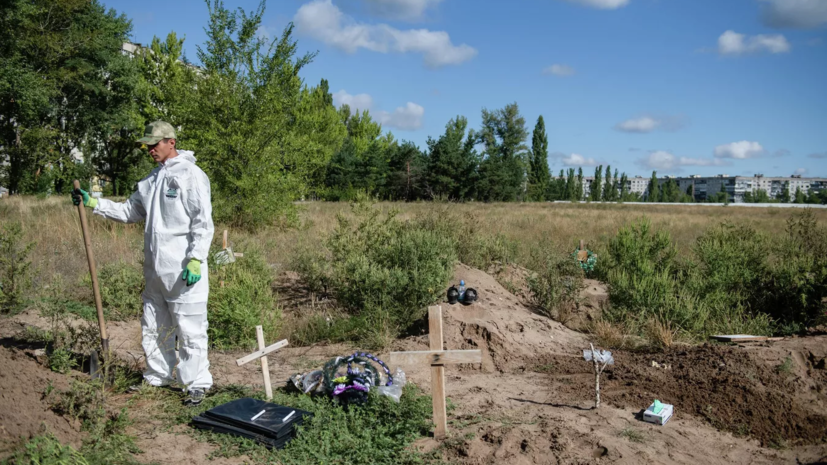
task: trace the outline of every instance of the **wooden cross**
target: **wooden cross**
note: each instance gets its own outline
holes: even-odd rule
[[[429,307],[429,343],[431,351],[392,352],[389,359],[392,366],[405,365],[420,365],[427,364],[431,366],[431,376],[433,411],[433,415],[435,426],[435,438],[440,439],[445,438],[447,431],[447,421],[445,392],[444,365],[459,363],[481,363],[482,357],[480,350],[443,350],[442,306]]]
[[[257,340],[259,350],[248,355],[236,361],[239,367],[249,362],[257,359],[261,359],[261,364],[266,395],[268,401],[272,400],[273,396],[269,370],[269,365],[267,355],[268,354],[288,345],[288,341],[286,339],[265,347],[263,329],[260,325],[256,326]]]

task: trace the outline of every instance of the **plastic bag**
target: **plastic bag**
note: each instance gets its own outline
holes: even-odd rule
[[[323,372],[320,370],[315,370],[303,376],[301,380],[302,387],[302,391],[306,394],[310,393],[318,389],[323,383]]]
[[[597,362],[609,365],[614,364],[614,360],[612,355],[610,351],[602,350],[595,350],[594,352],[590,349],[583,349],[583,356],[586,361],[591,361],[593,358],[593,354]]]
[[[399,368],[397,368],[393,380],[393,384],[390,386],[380,386],[376,388],[381,395],[388,396],[396,402],[400,402],[401,397],[405,383],[406,385],[406,374]]]

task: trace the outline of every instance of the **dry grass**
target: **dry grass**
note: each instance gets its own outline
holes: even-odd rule
[[[593,322],[588,331],[593,337],[598,346],[608,349],[622,349],[629,348],[634,345],[632,340],[625,329],[621,325],[612,323],[602,319]]]
[[[663,350],[672,347],[676,341],[677,335],[677,330],[673,329],[671,323],[664,323],[654,319],[651,319],[648,324],[646,333],[647,337],[654,348]]]
[[[785,221],[793,213],[792,209],[770,208],[699,207],[671,206],[531,203],[454,204],[417,202],[413,203],[381,203],[382,210],[398,209],[403,219],[442,209],[462,215],[472,215],[486,234],[501,234],[517,243],[516,255],[508,260],[522,264],[529,264],[531,249],[539,244],[550,244],[561,252],[571,252],[582,237],[595,250],[616,234],[619,228],[645,215],[650,218],[654,227],[668,229],[680,252],[687,251],[704,230],[725,220],[746,222],[771,235],[783,234]],[[0,222],[20,220],[27,238],[37,243],[33,256],[37,286],[41,290],[59,276],[72,288],[88,271],[77,212],[67,196],[41,200],[31,197],[12,196],[0,200]],[[285,230],[271,229],[252,234],[241,231],[230,231],[230,243],[234,251],[239,252],[252,248],[264,251],[266,258],[276,272],[287,270],[291,258],[298,247],[318,244],[326,234],[336,226],[336,214],[348,214],[349,206],[345,203],[308,202],[299,204],[301,224],[298,228]],[[123,225],[89,214],[93,247],[99,267],[117,261],[139,264],[141,257],[143,225]],[[220,248],[222,225],[217,225],[213,248]],[[814,210],[817,220],[827,223],[827,210]]]

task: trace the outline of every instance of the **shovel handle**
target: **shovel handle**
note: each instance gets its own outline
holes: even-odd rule
[[[85,247],[92,283],[99,327],[103,354],[105,359],[109,353],[109,343],[103,311],[93,251],[91,245],[91,239],[84,206],[81,201],[78,207]],[[74,180],[74,189],[80,189],[80,184],[78,180]]]

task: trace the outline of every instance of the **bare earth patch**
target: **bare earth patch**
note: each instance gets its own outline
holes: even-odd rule
[[[577,464],[594,463],[733,464],[816,463],[827,460],[827,402],[825,360],[827,356],[827,336],[795,338],[769,343],[686,347],[662,353],[615,351],[617,363],[604,371],[601,409],[592,410],[594,381],[590,365],[582,359],[581,349],[588,346],[588,336],[531,312],[522,301],[484,272],[459,265],[455,276],[479,291],[480,301],[470,306],[444,304],[446,348],[483,350],[483,365],[447,366],[447,394],[454,407],[449,412],[449,438],[441,443],[425,437],[414,445],[424,451],[435,451],[449,462],[464,464]],[[38,432],[39,423],[44,420],[63,441],[76,444],[82,436],[67,421],[48,410],[33,385],[68,383],[67,377],[50,372],[24,348],[8,342],[0,350],[0,413],[3,427],[11,433],[6,443]],[[134,432],[144,453],[136,457],[142,461],[174,464],[201,463],[233,464],[245,462],[243,457],[208,461],[216,447],[193,440],[182,426],[168,431],[152,420],[151,406],[134,412]],[[347,345],[284,348],[270,358],[273,383],[280,386],[291,374],[317,368],[328,358],[358,349]],[[210,358],[216,383],[261,386],[259,367],[253,363],[238,368],[233,361],[241,354],[213,351]],[[112,325],[111,344],[122,358],[142,364],[138,321]],[[643,423],[636,415],[656,398],[675,405],[676,415],[664,427]],[[0,338],[11,342],[24,324],[46,324],[28,312],[0,324]],[[390,350],[427,349],[427,334],[397,340]],[[431,376],[428,368],[411,368],[407,379],[427,388]],[[18,424],[10,430],[8,417]]]

